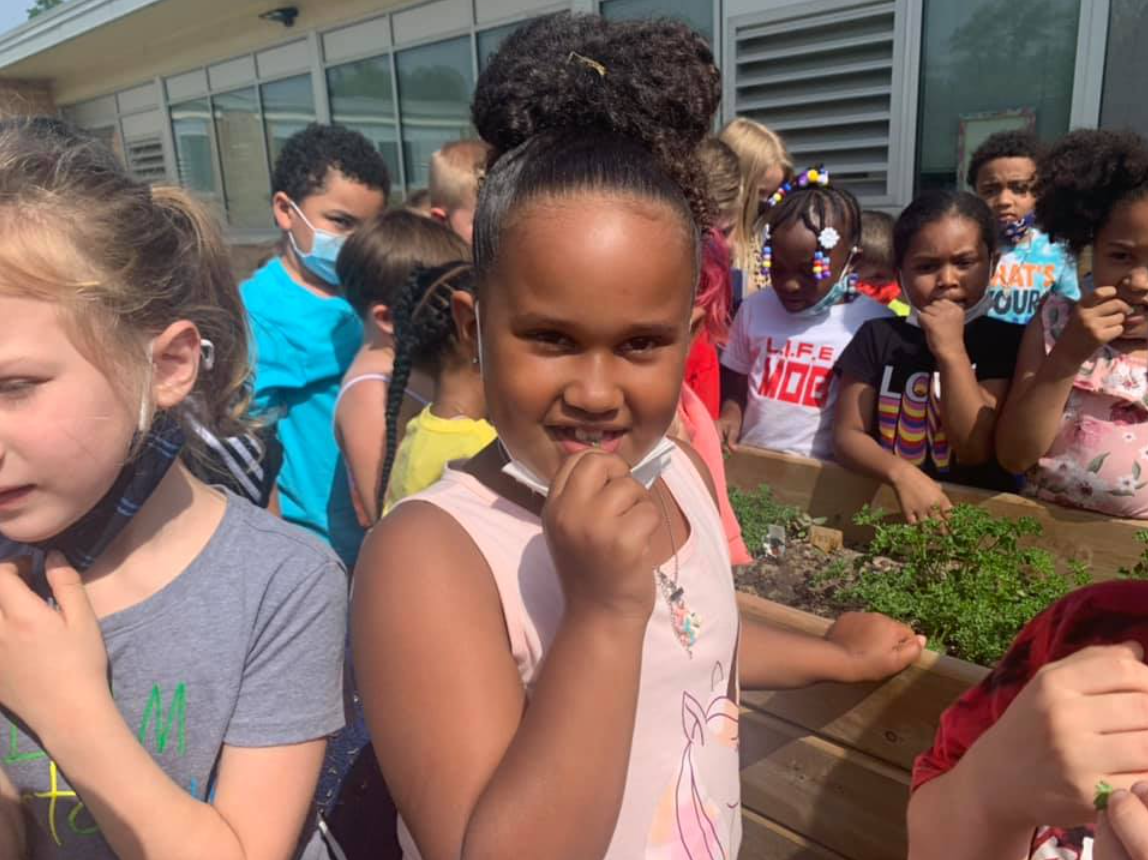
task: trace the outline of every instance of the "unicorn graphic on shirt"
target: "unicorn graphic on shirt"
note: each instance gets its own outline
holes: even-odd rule
[[[684,743],[678,766],[658,805],[648,837],[649,856],[672,860],[733,860],[732,847],[740,842],[740,799],[738,781],[738,708],[735,676],[731,674],[727,690],[714,695],[705,706],[689,691],[683,691],[681,713]],[[711,678],[711,691],[727,679],[720,662],[715,665]]]

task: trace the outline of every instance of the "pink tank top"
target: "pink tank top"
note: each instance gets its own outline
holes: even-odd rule
[[[739,621],[727,541],[712,496],[686,453],[676,449],[663,479],[689,523],[691,535],[678,553],[678,583],[684,590],[686,604],[700,622],[691,658],[674,633],[669,606],[660,591],[645,635],[634,737],[622,804],[616,828],[605,856],[608,860],[691,858],[695,860],[734,860],[741,840],[738,728],[737,652]],[[439,483],[408,499],[432,503],[451,515],[475,542],[492,571],[499,592],[513,655],[528,698],[563,617],[563,595],[537,516],[499,496],[470,475],[448,468]],[[401,819],[398,832],[406,860],[420,856]],[[671,558],[661,569],[671,576],[675,565]]]

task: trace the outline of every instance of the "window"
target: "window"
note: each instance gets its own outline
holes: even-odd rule
[[[428,181],[428,168],[430,156],[446,142],[466,138],[473,133],[470,124],[470,100],[475,85],[469,36],[402,51],[396,54],[399,82],[399,99],[402,118],[402,143],[408,189],[425,187]]]
[[[253,86],[213,97],[214,119],[221,163],[225,203],[231,226],[246,229],[261,229],[271,227],[270,196],[270,182],[263,128],[256,91]]]
[[[331,68],[327,72],[330,108],[332,122],[344,125],[361,133],[374,143],[386,161],[393,185],[397,186],[400,182],[397,123],[394,100],[393,80],[389,54]]]
[[[479,68],[480,73],[484,70],[493,56],[499,49],[506,38],[527,22],[522,22],[480,31],[477,35],[477,44]]]
[[[286,140],[315,120],[314,97],[310,75],[302,75],[263,85],[261,94],[268,149],[272,165],[276,161]]]
[[[217,194],[213,150],[213,137],[210,106],[207,99],[199,99],[171,105],[170,110],[177,164],[177,173],[180,184],[198,195],[215,198]]]
[[[668,17],[685,22],[704,37],[712,45],[714,41],[714,0],[603,0],[600,4],[600,13],[605,19],[614,20],[656,17]]]
[[[1145,108],[1142,86],[1148,78],[1148,55],[1143,48],[1148,42],[1148,15],[1144,14],[1144,0],[1111,0],[1107,56],[1102,97],[1100,123],[1102,127],[1116,129],[1130,128],[1142,135],[1148,136],[1148,112]]]
[[[997,0],[967,0],[958,4],[949,0],[925,0],[918,130],[918,185],[922,188],[949,187],[962,184],[961,167],[986,135],[999,128],[1030,124],[1043,140],[1052,140],[1069,130],[1081,0],[1043,0],[1037,8],[1027,3],[1002,3]]]

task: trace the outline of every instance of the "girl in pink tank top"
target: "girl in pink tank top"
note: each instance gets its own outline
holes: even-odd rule
[[[612,858],[735,858],[739,845],[738,686],[786,688],[826,680],[882,678],[914,660],[922,645],[911,631],[880,616],[848,615],[823,639],[782,632],[739,619],[727,545],[709,476],[695,452],[665,440],[677,406],[691,331],[701,320],[693,308],[701,233],[710,215],[694,155],[717,106],[721,84],[705,41],[680,23],[616,22],[565,13],[532,22],[510,37],[481,76],[473,108],[474,124],[495,153],[478,198],[474,240],[477,295],[456,293],[452,302],[460,341],[481,365],[488,409],[500,440],[437,484],[397,506],[367,538],[356,574],[353,615],[354,661],[377,756],[399,813],[406,858]]]

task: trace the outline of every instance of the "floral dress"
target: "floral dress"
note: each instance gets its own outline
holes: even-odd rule
[[[1057,435],[1048,453],[1029,472],[1026,493],[1041,499],[1124,518],[1148,519],[1148,362],[1105,345],[1081,366],[1075,379]],[[1051,351],[1068,322],[1075,302],[1053,293],[1046,300],[1041,311],[1046,353]]]

